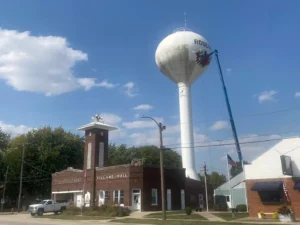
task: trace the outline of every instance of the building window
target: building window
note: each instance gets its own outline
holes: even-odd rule
[[[152,189],[152,202],[151,200],[152,205],[157,205],[158,203],[157,193],[157,189]]]
[[[114,203],[117,204],[124,204],[124,190],[114,190],[113,194],[114,196]]]
[[[92,147],[92,143],[88,143],[88,146],[87,159],[86,169],[91,169],[91,155]]]
[[[283,202],[283,193],[280,191],[259,191],[258,193],[262,202],[265,203],[279,203]]]
[[[107,191],[105,191],[105,200],[108,200],[109,198],[109,192]]]
[[[100,190],[100,198],[103,199],[108,200],[109,198],[109,192],[108,191]]]
[[[120,195],[119,204],[124,204],[124,190],[120,190],[120,194],[118,195]]]

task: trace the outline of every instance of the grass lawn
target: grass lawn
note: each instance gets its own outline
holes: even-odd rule
[[[202,216],[198,214],[192,213],[191,215],[187,215],[182,211],[170,211],[169,213],[168,211],[166,215],[167,219],[173,219],[192,220],[208,220]],[[151,218],[160,219],[162,218],[162,214],[161,212],[159,213],[152,213],[145,216],[144,218]]]
[[[223,219],[227,221],[231,221],[236,219],[249,217],[249,214],[245,212],[246,213],[235,213],[235,218],[232,218],[232,213],[215,213],[212,215],[214,215]]]
[[[198,220],[200,221],[179,220],[168,220],[168,217],[166,221],[154,219],[133,219],[127,218],[125,219],[119,219],[111,220],[110,222],[124,223],[131,224],[143,224],[162,225],[209,225],[234,225],[254,225],[249,223],[225,222],[218,222],[204,221]],[[271,224],[263,224],[266,225],[275,225],[270,223]]]
[[[104,220],[115,219],[111,217],[97,216],[88,216],[72,215],[67,215],[60,214],[56,215],[50,215],[36,216],[31,218],[43,218],[54,219],[71,220]]]

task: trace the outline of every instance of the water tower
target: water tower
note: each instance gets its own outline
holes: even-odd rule
[[[181,146],[182,162],[183,166],[186,170],[186,177],[196,180],[199,180],[195,167],[194,145],[193,128],[192,116],[191,97],[191,85],[206,69],[210,62],[211,57],[207,56],[212,51],[206,39],[200,35],[184,28],[175,31],[161,41],[156,50],[155,57],[156,63],[161,72],[178,85],[179,95],[180,124],[181,134]]]

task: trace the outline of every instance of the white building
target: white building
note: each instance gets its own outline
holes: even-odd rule
[[[250,216],[256,216],[258,210],[274,212],[280,204],[284,203],[285,199],[283,191],[283,184],[285,184],[291,199],[291,203],[295,208],[296,213],[300,214],[300,137],[293,137],[291,138],[283,139],[271,147],[271,148],[251,162],[249,165],[245,165],[243,173],[231,179],[231,185],[233,197],[233,207],[235,207],[239,204],[248,204]],[[215,196],[223,194],[228,199],[227,204],[230,209],[232,204],[230,197],[229,181],[213,191]],[[246,182],[246,192],[245,191],[245,180]]]

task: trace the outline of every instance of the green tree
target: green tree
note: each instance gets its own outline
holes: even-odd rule
[[[61,127],[53,129],[47,125],[46,127],[36,130],[31,131],[24,135],[19,136],[13,139],[7,151],[6,159],[10,169],[8,189],[9,194],[12,198],[16,198],[18,191],[18,182],[20,171],[22,149],[25,148],[24,167],[24,182],[23,186],[26,191],[33,196],[45,196],[49,197],[51,192],[51,174],[55,172],[60,171],[67,168],[67,167],[82,168],[84,143],[80,136],[67,132]]]
[[[243,170],[242,166],[240,162],[236,162],[237,166],[235,167],[236,166],[231,166],[230,172],[231,178],[232,178],[236,176],[242,172]],[[244,160],[244,165],[246,165],[250,163],[246,161],[245,162]]]
[[[154,146],[147,146],[133,147],[127,148],[126,145],[120,145],[118,146],[114,144],[113,144],[109,146],[109,164],[110,166],[123,164],[129,164],[134,159],[142,159],[145,165],[159,166],[160,164],[160,150],[158,147]],[[171,150],[165,150],[164,153],[164,165],[167,167],[178,168],[182,168],[181,156],[175,151]]]
[[[6,152],[10,142],[10,135],[2,131],[1,126],[0,128],[0,186],[2,186],[3,181],[5,178],[5,173],[7,165],[6,162],[5,158]],[[1,189],[0,187],[0,193],[1,191],[2,187]]]
[[[225,183],[226,183],[226,179],[227,180],[225,175],[221,174],[220,174],[217,172],[214,171],[209,174],[207,174],[207,182],[208,184],[212,184],[215,188],[220,186]],[[202,182],[203,180],[204,182],[204,177],[203,175],[199,175]]]

